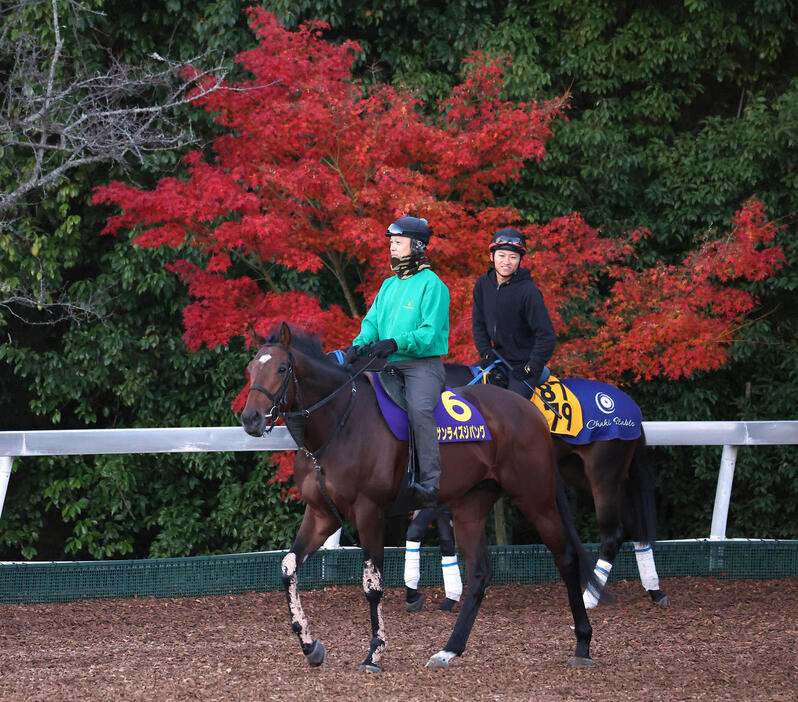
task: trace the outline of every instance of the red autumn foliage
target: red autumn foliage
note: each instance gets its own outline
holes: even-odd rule
[[[614,381],[661,376],[676,378],[722,365],[736,331],[757,300],[735,284],[768,276],[784,261],[781,249],[772,244],[777,228],[766,219],[762,205],[752,199],[735,215],[729,235],[690,252],[679,266],[662,264],[644,270],[634,267],[634,246],[646,232],[636,232],[621,241],[602,236],[575,212],[546,224],[522,224],[518,210],[493,205],[495,187],[515,178],[530,159],[543,159],[553,120],[562,118],[566,98],[545,104],[514,104],[501,99],[503,62],[476,55],[469,60],[464,80],[429,118],[413,94],[383,84],[367,91],[350,72],[359,47],[353,41],[334,46],[322,38],[323,25],[308,23],[295,32],[286,31],[266,10],[252,7],[248,15],[261,44],[237,57],[252,78],[196,99],[195,104],[213,113],[225,133],[216,139],[211,153],[193,152],[185,157],[188,179],[163,178],[151,192],[117,182],[98,188],[93,201],[116,205],[122,212],[109,218],[105,233],[135,229],[138,246],[196,248],[203,265],[177,260],[169,267],[185,281],[194,302],[185,309],[185,340],[189,349],[224,344],[252,323],[262,333],[284,319],[319,334],[328,348],[347,346],[359,328],[359,319],[389,272],[385,225],[406,213],[428,218],[434,232],[429,258],[451,291],[450,359],[468,362],[474,358],[470,313],[472,284],[488,266],[487,243],[495,229],[514,224],[526,234],[532,254],[526,260],[544,294],[561,342],[551,363],[556,373]],[[337,290],[333,300],[313,290]],[[310,277],[327,281],[320,289]]]

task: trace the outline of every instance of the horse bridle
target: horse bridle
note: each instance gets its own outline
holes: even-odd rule
[[[277,393],[273,394],[265,388],[256,384],[251,384],[249,392],[255,391],[262,392],[272,401],[273,405],[268,414],[269,428],[263,432],[268,433],[273,429],[278,418],[282,417],[292,437],[300,450],[310,457],[313,463],[320,489],[331,511],[344,530],[344,520],[326,489],[326,484],[318,458],[342,430],[354,406],[357,389],[354,381],[361,374],[367,370],[376,359],[371,359],[345,383],[310,407],[296,411],[281,411],[280,406],[286,405],[288,391],[292,378],[294,382],[296,402],[299,402],[300,390],[294,367],[294,357],[290,348],[284,347],[289,356],[289,365],[287,374]],[[348,384],[352,385],[350,399],[344,414],[334,430],[320,448],[313,452],[304,446],[304,426],[311,413],[323,406],[342,390]]]
[[[288,371],[277,393],[272,393],[261,385],[251,384],[248,392],[257,391],[262,392],[271,400],[273,404],[267,415],[269,426],[263,433],[268,433],[273,429],[278,418],[283,418],[299,448],[303,449],[315,460],[329,445],[341,431],[353,408],[357,391],[354,380],[369,368],[376,358],[372,359],[350,377],[348,381],[310,407],[294,411],[286,411],[282,409],[287,403],[287,396],[291,381],[294,381],[296,402],[299,403],[301,394],[298,381],[296,377],[294,356],[290,348],[284,347],[288,355],[289,361]],[[304,431],[299,428],[310,416],[314,412],[329,402],[347,385],[351,385],[351,393],[350,400],[342,418],[338,423],[332,434],[316,452],[311,452],[303,445]],[[300,419],[299,423],[290,421]]]
[[[299,395],[299,385],[294,372],[294,357],[292,351],[287,348],[289,360],[288,371],[278,391],[274,394],[262,386],[257,384],[251,384],[248,392],[257,391],[266,395],[272,401],[272,407],[266,415],[266,417],[269,421],[268,429],[264,429],[264,433],[270,433],[274,427],[277,420],[280,416],[285,416],[285,413],[280,410],[280,406],[285,406],[287,402],[287,396],[292,378],[295,385],[295,393],[298,401]]]

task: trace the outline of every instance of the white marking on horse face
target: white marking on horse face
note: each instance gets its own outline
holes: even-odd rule
[[[257,359],[259,363],[264,364],[268,362],[272,357],[269,353],[265,353]]]

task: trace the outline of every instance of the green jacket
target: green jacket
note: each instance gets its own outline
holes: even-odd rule
[[[449,319],[449,292],[447,287],[431,269],[425,269],[403,280],[394,275],[384,281],[370,309],[362,321],[360,333],[353,341],[353,346],[392,338],[397,342],[398,350],[389,356],[387,361],[403,360],[446,355],[448,351]]]

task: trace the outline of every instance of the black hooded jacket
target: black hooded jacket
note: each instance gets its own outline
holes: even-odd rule
[[[551,357],[556,346],[556,336],[541,293],[531,278],[529,270],[521,268],[505,283],[498,285],[495,269],[491,269],[477,280],[473,293],[472,328],[476,347],[482,359],[494,348],[512,366],[529,363],[531,369],[539,374]]]

